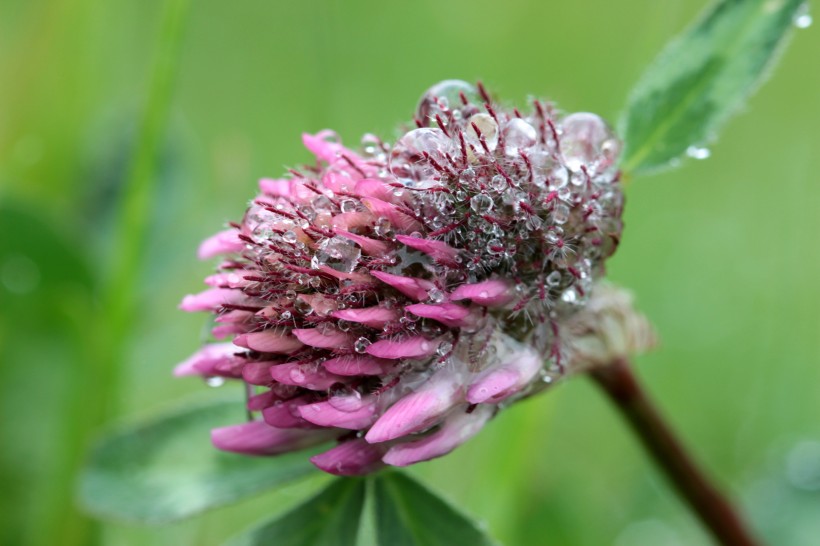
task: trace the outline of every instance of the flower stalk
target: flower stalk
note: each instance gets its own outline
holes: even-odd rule
[[[722,493],[698,466],[666,423],[643,389],[632,371],[628,360],[621,358],[614,360],[610,365],[593,368],[589,374],[608,396],[634,430],[645,447],[681,495],[720,544],[727,546],[755,546],[759,544],[738,513]]]

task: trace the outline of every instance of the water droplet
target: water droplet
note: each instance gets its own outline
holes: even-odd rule
[[[499,239],[491,239],[487,244],[487,251],[492,254],[500,254],[504,253],[504,247],[502,241]]]
[[[282,240],[287,243],[295,243],[297,239],[296,233],[292,231],[288,230],[290,231],[285,231],[282,235]]]
[[[551,189],[555,190],[566,187],[568,183],[569,177],[568,171],[564,166],[559,166],[554,169],[552,173],[551,184]]]
[[[346,213],[355,212],[357,207],[356,201],[349,199],[344,199],[340,204],[340,209],[342,213]]]
[[[554,223],[558,224],[562,224],[566,223],[569,219],[570,215],[570,211],[569,207],[563,204],[559,203],[554,208],[552,214],[552,219]]]
[[[444,356],[451,352],[453,348],[453,344],[448,341],[442,341],[438,346],[436,352],[439,356]]]
[[[546,284],[550,287],[555,287],[559,285],[561,281],[562,275],[559,271],[553,271],[546,277]]]
[[[502,175],[496,175],[492,177],[490,182],[490,186],[494,191],[501,192],[505,191],[509,187],[506,181]]]
[[[284,311],[280,316],[281,320],[283,320],[287,321],[291,319],[292,319],[292,313],[289,311]]]
[[[430,125],[436,125],[435,114],[442,115],[443,121],[447,121],[447,113],[451,111],[455,114],[464,106],[461,97],[462,93],[471,104],[481,104],[482,100],[475,87],[467,82],[459,80],[446,80],[436,84],[428,89],[422,96],[416,110],[417,118]]]
[[[306,377],[304,372],[295,367],[290,370],[289,375],[290,380],[297,384],[301,384],[305,381]]]
[[[620,145],[603,119],[594,114],[581,112],[569,115],[562,120],[561,125],[563,133],[560,139],[561,153],[566,167],[572,171],[579,171],[584,166],[591,172],[603,172],[614,164],[620,151]]]
[[[579,302],[579,297],[578,293],[574,287],[570,287],[561,294],[561,299],[564,303],[571,304],[575,304]]]
[[[204,379],[207,386],[213,388],[217,388],[223,386],[226,382],[226,378],[219,376],[206,376]]]
[[[378,236],[389,239],[393,239],[396,234],[390,221],[387,218],[381,217],[375,222],[374,231]]]
[[[435,303],[442,303],[446,298],[444,292],[436,288],[432,288],[427,292],[430,302]]]
[[[519,118],[513,118],[505,124],[503,131],[505,150],[506,155],[511,156],[518,156],[520,151],[523,151],[533,146],[537,143],[537,132],[535,128],[524,120]]]
[[[535,215],[531,215],[526,218],[525,225],[528,230],[533,231],[537,230],[541,228],[543,224],[543,219]]]
[[[795,13],[793,20],[794,26],[799,29],[804,29],[810,27],[813,22],[812,14],[811,16],[810,11],[810,7],[808,2],[806,2],[800,6]]]
[[[448,163],[446,155],[454,156],[455,147],[451,139],[438,128],[420,128],[408,132],[395,144],[390,155],[389,168],[392,174],[405,186],[418,189],[426,189],[440,185],[439,181],[441,174],[433,162],[444,168]]]
[[[383,156],[383,151],[381,146],[382,142],[377,136],[368,133],[363,136],[361,141],[361,145],[365,156],[371,158],[378,158],[379,156]]]
[[[483,113],[473,115],[468,121],[464,135],[467,142],[473,145],[477,153],[484,153],[484,147],[480,141],[483,138],[490,152],[496,149],[498,142],[499,130],[498,125],[491,115]]]
[[[354,349],[356,353],[362,354],[366,352],[367,348],[371,345],[371,341],[365,337],[360,337],[355,341],[354,345]]]
[[[308,302],[301,298],[297,298],[294,304],[295,310],[302,315],[308,315],[313,312],[313,308]]]
[[[686,152],[687,156],[698,160],[702,160],[706,159],[710,157],[711,153],[709,149],[705,147],[700,147],[692,145],[687,148]]]
[[[477,194],[470,199],[470,206],[473,211],[479,214],[483,214],[487,213],[491,211],[494,205],[492,198],[485,194]]]
[[[323,265],[327,266],[335,270],[346,273],[351,273],[358,263],[361,256],[361,252],[360,248],[346,238],[336,236],[322,241],[311,260],[311,268],[316,269]]]
[[[471,185],[476,181],[476,175],[475,170],[471,168],[467,168],[462,171],[459,177],[459,180],[462,184]]]

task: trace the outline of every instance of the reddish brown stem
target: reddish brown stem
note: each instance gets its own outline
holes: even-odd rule
[[[732,506],[687,453],[640,386],[627,361],[619,360],[607,366],[592,371],[590,375],[606,393],[630,424],[647,450],[663,470],[668,478],[720,544],[727,546],[755,546],[759,544]]]

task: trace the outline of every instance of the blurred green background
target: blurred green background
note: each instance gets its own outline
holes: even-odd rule
[[[553,99],[566,111],[590,110],[614,121],[632,84],[669,37],[683,29],[705,5],[704,0],[449,1],[381,2],[346,0],[191,2],[172,83],[169,119],[159,144],[155,192],[128,237],[117,233],[123,222],[119,203],[132,160],[157,53],[164,3],[159,1],[0,0],[0,461],[0,545],[213,545],[313,490],[323,477],[165,528],[92,523],[73,507],[74,479],[88,442],[103,423],[150,414],[193,395],[212,396],[198,380],[171,378],[171,367],[197,348],[205,317],[180,313],[175,306],[214,266],[194,260],[197,242],[242,213],[259,177],[280,175],[285,168],[311,159],[300,143],[300,132],[332,127],[351,145],[366,131],[393,139],[397,125],[409,120],[420,92],[442,78],[481,79],[503,100],[522,105],[529,93]],[[820,37],[817,26],[797,32],[774,76],[726,128],[707,161],[691,161],[683,169],[629,183],[624,242],[609,266],[610,278],[632,289],[662,337],[660,349],[638,360],[638,373],[697,456],[741,503],[758,530],[774,545],[820,544],[820,186]],[[660,546],[709,544],[707,538],[599,392],[581,377],[501,414],[480,436],[448,457],[412,468],[413,472],[477,517],[505,544]],[[119,283],[109,281],[116,264],[130,250],[136,259]]]

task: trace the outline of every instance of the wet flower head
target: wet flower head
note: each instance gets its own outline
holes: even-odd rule
[[[265,179],[241,222],[203,242],[200,257],[224,256],[218,272],[205,280],[212,288],[182,300],[184,310],[215,312],[214,337],[231,340],[209,344],[176,369],[177,374],[242,380],[251,387],[248,410],[261,413],[261,419],[212,431],[218,448],[249,454],[274,454],[335,440],[337,445],[311,459],[319,468],[337,474],[365,474],[386,464],[402,466],[446,454],[474,434],[505,404],[536,392],[581,365],[563,325],[583,310],[620,238],[622,198],[616,165],[620,144],[600,117],[590,113],[560,114],[552,104],[536,101],[524,112],[494,103],[482,87],[448,80],[426,91],[417,108],[414,127],[391,145],[367,134],[358,152],[344,147],[330,131],[303,137],[317,161],[280,179]]]

